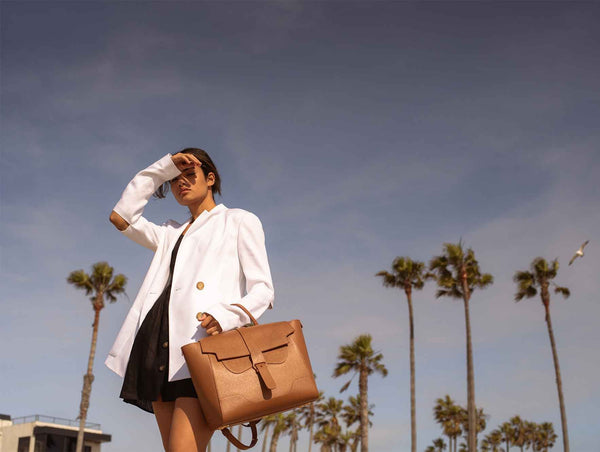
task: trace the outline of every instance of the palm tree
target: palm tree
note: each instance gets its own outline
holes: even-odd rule
[[[428,446],[425,451],[426,452],[443,452],[446,448],[447,446],[443,439],[444,438],[436,438],[438,439],[433,440],[433,445]]]
[[[493,452],[500,452],[501,450],[500,446],[502,443],[502,435],[500,431],[496,429],[491,432],[486,436],[482,442],[482,449],[486,451]]]
[[[514,415],[509,421],[512,428],[513,435],[511,441],[513,445],[518,447],[523,451],[526,441],[525,428],[525,424],[519,415]]]
[[[557,436],[554,431],[552,423],[548,422],[544,422],[538,426],[538,429],[536,441],[537,450],[547,452],[549,448],[553,447],[557,438]]]
[[[292,411],[285,416],[286,427],[285,431],[289,432],[290,438],[290,447],[289,452],[295,452],[297,447],[298,436],[298,432],[301,426],[298,416],[296,412]]]
[[[314,442],[321,444],[321,452],[332,452],[337,450],[340,440],[341,431],[339,427],[335,427],[331,425],[325,424],[320,427],[314,436]]]
[[[479,433],[486,429],[488,415],[484,413],[483,408],[478,408],[476,417],[477,421],[476,440],[476,446],[478,443],[478,437]],[[461,406],[460,409],[460,415],[462,423],[462,427],[465,439],[468,440],[468,414],[466,409]]]
[[[269,415],[262,418],[260,424],[260,428],[263,433],[263,443],[262,452],[266,452],[267,445],[269,436],[269,428],[277,423],[277,419],[275,415]]]
[[[434,418],[442,427],[444,434],[448,437],[449,443],[449,452],[457,452],[457,439],[463,431],[464,417],[464,409],[458,405],[457,406],[448,394],[443,398],[438,398],[434,407]]]
[[[100,312],[104,307],[104,303],[105,297],[111,304],[117,301],[116,295],[124,293],[127,279],[123,274],[118,274],[113,277],[114,269],[106,262],[98,262],[92,265],[92,271],[89,275],[82,270],[78,270],[71,272],[67,278],[67,282],[73,285],[78,289],[85,290],[86,295],[92,295],[90,298],[94,312],[94,319],[91,346],[88,361],[87,372],[83,378],[83,386],[80,405],[80,412],[78,417],[80,421],[79,429],[76,446],[76,452],[82,452],[84,443],[84,431],[91,394],[92,384],[94,379],[93,370],[93,365],[95,356]]]
[[[311,452],[312,448],[313,438],[313,429],[316,422],[317,416],[317,412],[316,408],[319,403],[323,400],[323,392],[320,390],[318,399],[297,409],[301,420],[304,424],[303,427],[309,429],[309,439],[308,452]]]
[[[410,344],[410,387],[411,409],[411,452],[416,452],[417,447],[416,428],[415,375],[414,336],[413,306],[412,303],[412,288],[419,290],[424,287],[425,273],[424,275],[425,264],[418,261],[414,261],[408,257],[397,257],[392,264],[392,274],[385,271],[378,272],[375,276],[382,276],[384,287],[393,287],[403,289],[407,299],[409,314]]]
[[[469,304],[472,293],[475,288],[484,288],[493,283],[493,278],[491,274],[482,274],[472,248],[464,252],[462,242],[457,244],[445,243],[443,255],[433,257],[429,264],[429,268],[433,273],[432,277],[436,280],[439,288],[436,294],[436,298],[447,297],[462,299],[464,304],[466,332],[467,378],[467,404],[469,433],[467,443],[469,452],[476,452],[476,414],[474,376]]]
[[[523,426],[524,436],[525,442],[524,440],[525,449],[531,447],[533,451],[537,451],[536,445],[536,441],[538,428],[537,424],[533,422],[525,421]]]
[[[360,425],[359,427],[355,429],[348,432],[346,433],[351,436],[350,437],[350,448],[351,452],[357,452],[358,447],[360,443]]]
[[[343,400],[330,397],[318,404],[318,411],[316,417],[316,421],[319,427],[328,426],[334,429],[341,429],[338,418],[343,410]]]
[[[343,406],[343,412],[341,416],[345,423],[348,429],[358,422],[360,425],[360,418],[361,404],[360,395],[355,396],[349,396],[347,404]],[[342,437],[348,437],[348,443],[352,452],[356,452],[357,448],[360,443],[360,426],[354,430],[348,430]],[[375,406],[371,403],[368,408],[368,414],[369,418],[373,415],[372,408]],[[369,427],[373,426],[372,423],[369,419]]]
[[[357,337],[352,344],[341,346],[338,357],[338,362],[332,376],[337,377],[346,374],[349,372],[354,372],[353,376],[342,388],[341,392],[347,389],[353,377],[357,374],[359,375],[359,391],[361,404],[360,417],[361,439],[361,452],[368,452],[368,376],[376,372],[380,373],[385,377],[389,373],[381,362],[383,358],[383,354],[374,352],[371,345],[372,336],[368,334]]]
[[[501,433],[502,441],[506,443],[506,447],[505,452],[509,452],[512,441],[515,433],[512,424],[509,422],[503,422],[497,430]]]
[[[549,290],[551,283],[554,287],[554,292],[559,293],[565,298],[569,298],[570,292],[568,288],[556,285],[552,280],[556,277],[559,266],[557,258],[549,264],[544,258],[538,257],[533,260],[530,266],[530,271],[517,271],[513,277],[514,282],[517,283],[518,290],[515,296],[516,303],[524,298],[531,298],[537,295],[539,289],[541,300],[544,306],[545,312],[545,318],[547,325],[551,346],[554,365],[560,410],[563,438],[563,444],[564,452],[569,452],[569,445],[566,412],[562,387],[562,383],[559,363],[553,331],[550,312],[550,292]]]
[[[286,430],[287,426],[285,416],[281,413],[277,413],[279,414],[273,415],[274,419],[272,423],[273,427],[273,431],[271,439],[270,447],[269,452],[277,452],[277,446],[280,435]]]

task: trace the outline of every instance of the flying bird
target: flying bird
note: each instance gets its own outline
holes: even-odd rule
[[[568,265],[570,265],[574,262],[576,258],[585,256],[584,255],[584,251],[583,253],[584,248],[589,242],[589,240],[586,240],[576,252],[571,259]]]

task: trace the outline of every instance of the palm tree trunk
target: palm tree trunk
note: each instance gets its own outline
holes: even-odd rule
[[[415,388],[415,367],[414,344],[414,332],[413,311],[411,293],[410,289],[406,290],[409,312],[410,343],[410,387],[411,409],[411,452],[416,452],[417,447],[416,428],[416,411]]]
[[[270,452],[277,452],[277,446],[279,435],[279,433],[274,430],[271,441],[270,450]]]
[[[263,437],[263,441],[262,452],[266,452],[266,450],[268,439],[268,434],[270,426],[271,425],[267,424],[265,429]]]
[[[80,412],[79,416],[80,422],[76,446],[76,452],[82,452],[84,444],[84,431],[87,418],[87,412],[89,407],[89,403],[91,395],[92,383],[94,379],[93,370],[93,365],[95,356],[97,340],[99,320],[100,310],[102,308],[95,307],[94,309],[95,315],[94,316],[92,340],[88,361],[87,373],[83,376],[83,384],[82,395],[80,405]],[[99,293],[97,296],[97,301],[95,302],[95,306],[101,306],[103,294]]]
[[[360,371],[359,378],[359,393],[361,398],[360,415],[361,441],[361,452],[368,452],[368,393],[368,380],[367,369],[363,366]]]
[[[310,408],[310,421],[309,426],[310,424],[309,431],[309,443],[308,452],[311,452],[313,440],[313,427],[314,423],[315,411],[314,403],[311,403]]]
[[[313,423],[311,420],[310,424],[309,433],[309,443],[308,452],[311,452],[313,440]],[[312,407],[311,409],[313,409]]]
[[[475,399],[474,376],[472,346],[470,320],[469,305],[469,300],[470,296],[467,288],[466,280],[463,279],[464,300],[466,335],[467,361],[467,403],[468,425],[467,448],[468,452],[476,452],[476,433],[477,427]]]
[[[563,448],[564,452],[569,452],[569,445],[567,424],[566,411],[564,401],[562,386],[562,382],[559,363],[553,331],[549,307],[549,303],[544,303],[546,314],[546,319],[551,345],[554,364],[556,377],[556,381],[558,393],[560,409],[563,438]]]

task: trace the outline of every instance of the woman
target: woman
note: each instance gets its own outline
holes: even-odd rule
[[[230,209],[214,202],[214,193],[220,194],[220,176],[209,155],[201,149],[187,148],[173,155],[167,155],[137,174],[127,186],[109,219],[125,236],[154,251],[154,256],[139,292],[124,322],[106,361],[108,367],[124,378],[120,396],[125,401],[155,414],[165,450],[169,452],[204,451],[212,434],[205,421],[181,350],[182,346],[205,337],[248,324],[250,320],[244,312],[231,304],[240,302],[257,318],[272,305],[274,294],[261,223],[255,215],[242,209]],[[142,216],[143,210],[151,196],[164,197],[169,188],[178,203],[189,208],[190,219],[182,224],[171,220],[161,225],[151,223]]]

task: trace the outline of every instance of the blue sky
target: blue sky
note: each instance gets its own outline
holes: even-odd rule
[[[75,419],[91,336],[92,310],[85,296],[66,284],[67,273],[104,259],[129,278],[128,295],[132,301],[151,259],[149,252],[122,237],[107,220],[126,183],[136,172],[166,154],[192,145],[207,149],[222,173],[224,205],[252,210],[263,222],[276,293],[276,305],[262,320],[302,319],[320,389],[335,397],[346,379],[331,379],[338,347],[364,332],[372,333],[374,346],[384,354],[390,376],[371,378],[370,402],[375,404],[370,446],[376,452],[409,451],[410,437],[407,307],[402,292],[383,288],[374,275],[400,254],[424,261],[441,252],[443,243],[462,240],[474,249],[483,271],[493,273],[495,284],[473,295],[472,316],[477,404],[490,414],[488,431],[515,414],[534,421],[552,421],[560,436],[560,420],[549,344],[541,303],[536,299],[514,304],[513,272],[526,268],[534,257],[559,258],[561,268],[556,282],[571,288],[570,300],[552,299],[552,315],[562,369],[572,451],[597,450],[596,408],[600,405],[598,342],[599,242],[600,104],[599,5],[594,3],[517,2],[1,2],[1,291],[0,412],[16,416],[38,413]],[[447,394],[466,404],[464,317],[459,301],[435,299],[432,285],[415,295],[418,449],[422,450],[442,433],[431,417],[434,400]],[[102,364],[131,302],[124,297],[102,311],[90,419],[114,436],[106,451],[159,451],[160,439],[153,417],[118,400],[121,380]],[[151,201],[145,213],[150,220],[185,219],[187,213],[171,199]],[[568,268],[568,259],[585,239],[590,239],[585,258]]]

